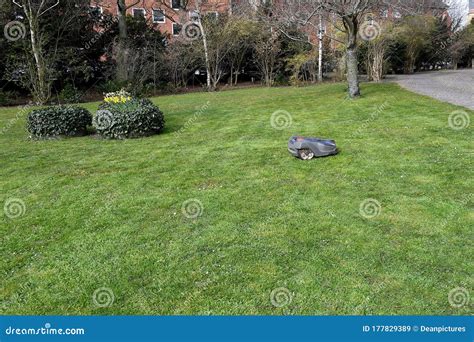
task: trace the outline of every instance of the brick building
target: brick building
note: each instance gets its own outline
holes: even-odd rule
[[[127,15],[138,17],[143,17],[151,24],[162,32],[166,34],[177,36],[180,32],[182,24],[192,19],[194,14],[195,5],[193,0],[186,1],[186,8],[183,7],[184,0],[164,0],[160,1],[152,0],[126,0],[127,10]],[[213,15],[217,16],[221,13],[230,13],[232,10],[232,5],[236,3],[236,0],[202,0],[202,6],[201,10],[203,15]],[[115,16],[118,12],[117,0],[91,0],[91,9],[103,13],[109,13]]]
[[[157,29],[166,34],[173,36],[179,36],[183,24],[193,19],[195,7],[195,0],[124,0],[128,8],[127,15],[137,17],[142,16],[152,25]],[[231,14],[239,8],[252,8],[256,9],[259,4],[266,3],[272,0],[201,0],[202,4],[201,11],[203,15],[213,15],[217,16],[222,13],[226,13]],[[117,0],[91,0],[91,9],[101,13],[109,13],[113,15],[118,15],[118,9]],[[379,16],[383,18],[390,18],[394,19],[401,18],[402,14],[388,7],[380,10]],[[432,5],[428,12],[441,12],[448,16],[446,5],[440,0],[432,0]],[[474,0],[470,0],[470,16],[474,18]],[[317,39],[313,32],[308,35],[315,40]],[[330,30],[330,25],[327,25],[327,29]]]

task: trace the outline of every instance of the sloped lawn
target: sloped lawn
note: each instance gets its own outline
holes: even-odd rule
[[[356,101],[345,100],[344,84],[303,88],[254,89],[161,97],[153,100],[164,111],[167,123],[164,134],[138,140],[106,141],[91,136],[53,141],[28,141],[24,115],[15,108],[0,108],[0,205],[19,203],[19,212],[1,212],[0,314],[410,314],[470,314],[473,308],[469,304],[458,308],[449,304],[448,295],[452,289],[465,288],[473,295],[472,126],[454,131],[447,123],[451,112],[464,109],[410,93],[390,84],[363,86],[364,97]],[[335,138],[342,152],[334,157],[302,162],[288,155],[286,144],[292,134]],[[271,127],[271,114],[282,115],[273,125],[284,124],[281,130]],[[285,112],[290,112],[292,123],[285,126]],[[85,106],[93,112],[98,108],[96,103]]]

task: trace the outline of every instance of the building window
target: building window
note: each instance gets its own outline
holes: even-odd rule
[[[401,13],[398,11],[394,11],[393,16],[395,17],[393,18],[400,19],[402,17]]]
[[[100,17],[103,13],[103,8],[99,6],[90,6],[89,11],[89,13],[93,16]]]
[[[132,13],[133,11],[133,17],[136,18],[145,18],[146,10],[142,8],[133,8]]]
[[[172,9],[180,9],[182,8],[181,1],[182,0],[171,0],[171,5]]]
[[[218,14],[217,12],[209,12],[207,13],[206,14],[206,18],[210,20],[217,20]]]
[[[172,33],[174,36],[178,36],[181,33],[182,25],[175,23],[173,23],[172,32]]]
[[[153,23],[165,23],[165,15],[163,10],[155,9],[153,9]]]

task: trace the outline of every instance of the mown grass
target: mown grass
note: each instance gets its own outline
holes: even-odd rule
[[[473,292],[472,126],[456,132],[448,126],[448,114],[461,108],[407,92],[392,84],[364,85],[362,98],[355,101],[345,100],[344,84],[305,88],[254,89],[161,97],[153,99],[165,113],[168,126],[163,134],[143,139],[105,142],[92,136],[50,141],[28,141],[24,117],[16,108],[0,109],[0,149],[0,205],[13,198],[25,202],[24,215],[12,219],[1,213],[1,314],[404,314],[472,314],[470,304],[457,308],[450,305],[447,293],[460,286]],[[335,138],[342,152],[334,157],[303,162],[289,156],[286,146],[288,138],[294,134]],[[269,124],[272,112],[286,109],[292,116],[292,126],[278,131]],[[201,217],[188,219],[182,213],[183,201],[197,198],[204,206]],[[93,303],[94,290],[104,287],[113,291],[113,305],[102,309]],[[381,203],[381,213],[373,218],[363,218],[358,207],[369,197]],[[278,287],[291,291],[291,302],[281,308],[273,306],[269,294]],[[94,112],[98,103],[86,104]]]

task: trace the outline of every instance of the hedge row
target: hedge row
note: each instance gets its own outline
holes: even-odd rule
[[[143,137],[159,133],[165,126],[164,116],[160,109],[147,99],[128,99],[125,103],[104,102],[99,106],[99,110],[94,118],[89,111],[84,108],[75,106],[54,106],[32,111],[28,116],[27,121],[27,128],[32,137],[41,139],[65,136],[77,136],[87,134],[89,127],[93,126],[99,136],[109,139],[119,139]]]

